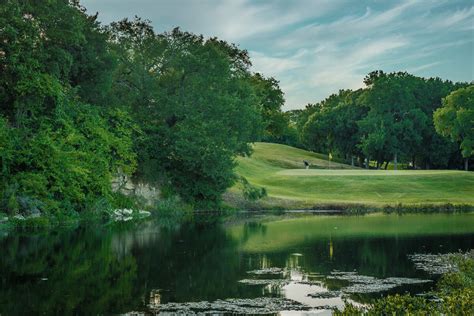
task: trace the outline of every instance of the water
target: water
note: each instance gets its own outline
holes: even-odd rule
[[[0,315],[60,314],[99,314],[167,311],[171,313],[180,310],[185,312],[212,310],[232,312],[268,312],[294,310],[289,314],[300,314],[302,309],[329,314],[329,307],[342,307],[344,299],[358,303],[366,303],[371,299],[389,293],[420,293],[432,288],[437,276],[415,268],[408,255],[416,253],[446,253],[474,249],[474,214],[444,215],[435,214],[398,216],[376,215],[353,217],[306,215],[220,217],[204,215],[186,219],[153,219],[145,222],[103,226],[85,225],[43,233],[15,233],[0,237]],[[167,304],[172,303],[202,302],[191,304]]]

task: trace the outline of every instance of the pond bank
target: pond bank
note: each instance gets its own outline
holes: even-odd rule
[[[266,197],[262,199],[254,201],[250,201],[243,198],[241,194],[234,192],[227,192],[223,198],[226,207],[233,210],[243,210],[264,212],[267,211],[287,211],[319,213],[359,214],[372,213],[376,212],[391,213],[463,213],[474,212],[474,204],[452,203],[393,203],[389,204],[363,203],[350,203],[342,201],[339,203],[312,203],[307,201],[303,201],[270,197]]]

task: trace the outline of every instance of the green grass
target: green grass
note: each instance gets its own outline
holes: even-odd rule
[[[391,205],[420,205],[465,204],[474,205],[474,173],[454,170],[366,170],[339,163],[331,162],[329,170],[327,158],[323,155],[317,154],[283,145],[266,143],[255,143],[252,157],[238,158],[237,173],[247,178],[251,184],[266,187],[269,196],[261,203],[266,207],[293,207],[310,208],[315,206],[346,205],[359,205],[379,207]],[[309,161],[314,169],[304,170],[303,160]],[[238,195],[237,188],[232,188],[229,194]]]

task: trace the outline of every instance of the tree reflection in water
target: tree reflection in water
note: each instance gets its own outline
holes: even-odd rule
[[[373,276],[378,279],[390,277],[428,278],[427,273],[416,269],[406,255],[418,252],[449,252],[472,249],[474,238],[472,231],[456,234],[420,231],[415,234],[344,234],[324,231],[325,225],[336,225],[322,222],[319,227],[310,221],[303,221],[303,226],[294,227],[295,223],[289,222],[284,230],[280,220],[278,229],[274,229],[272,221],[264,221],[260,218],[226,219],[205,216],[176,220],[164,219],[106,227],[84,226],[45,233],[14,233],[0,241],[1,256],[0,265],[0,314],[11,315],[42,314],[88,314],[121,313],[146,310],[148,304],[153,307],[170,302],[212,301],[230,298],[287,297],[312,305],[341,304],[338,290],[349,284],[344,280],[326,277],[334,271],[357,271],[359,275]],[[430,284],[398,286],[390,291],[407,291],[417,292],[430,288]],[[349,294],[352,299],[362,302],[381,293],[367,294]],[[275,266],[284,270],[269,269],[267,274],[247,271],[274,268]],[[335,291],[324,295],[308,297],[308,293]],[[244,279],[258,280],[259,286],[239,281]],[[464,221],[473,221],[469,216]]]

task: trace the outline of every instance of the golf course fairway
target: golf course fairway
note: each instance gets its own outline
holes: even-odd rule
[[[465,205],[474,205],[474,172],[450,170],[369,170],[352,167],[344,164],[328,161],[327,156],[310,152],[284,145],[267,143],[255,143],[252,157],[238,157],[237,173],[245,178],[253,185],[264,187],[269,195],[260,202],[268,206],[295,207],[309,208],[315,205],[323,206],[338,205],[362,205],[378,207],[396,205],[440,205],[444,204]],[[303,159],[312,164],[310,169],[304,169]],[[237,185],[229,192],[235,195],[238,191]]]

